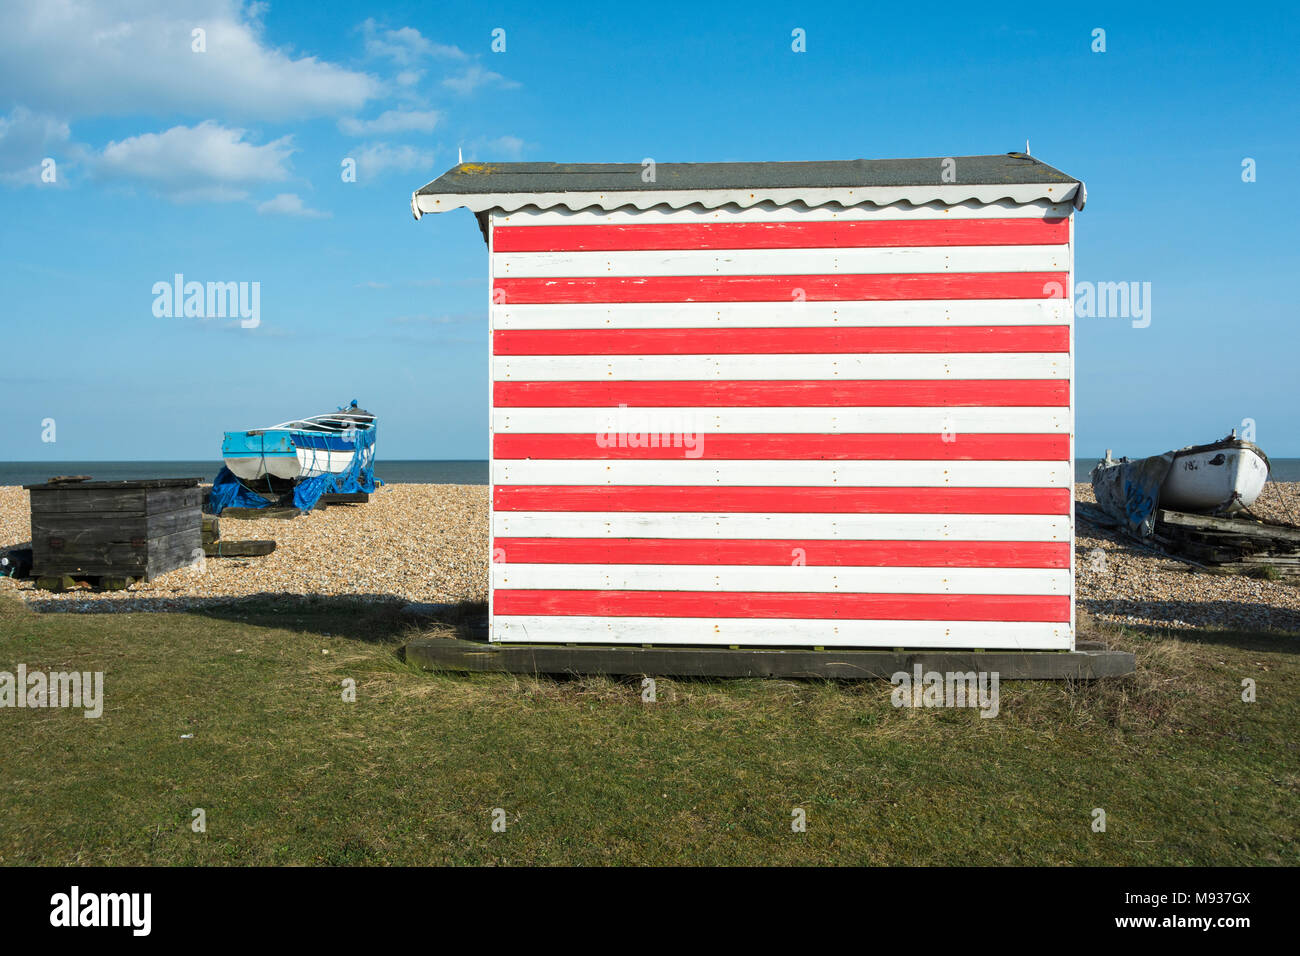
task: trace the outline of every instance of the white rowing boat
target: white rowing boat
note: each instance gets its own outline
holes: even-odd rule
[[[1123,499],[1125,511],[1134,517],[1149,514],[1154,507],[1193,513],[1229,514],[1246,509],[1254,504],[1267,483],[1270,467],[1266,454],[1254,443],[1237,438],[1234,430],[1226,437],[1213,443],[1190,446],[1148,459],[1112,459],[1108,449],[1105,459],[1094,468],[1091,477],[1098,501]],[[1122,480],[1122,476],[1161,475],[1158,479],[1158,498],[1139,487],[1148,482],[1132,477]]]
[[[1262,492],[1269,476],[1270,464],[1262,449],[1250,442],[1236,438],[1235,429],[1228,437],[1207,445],[1193,446],[1175,452],[1173,463],[1161,489],[1161,506],[1182,511],[1229,513],[1251,507]]]

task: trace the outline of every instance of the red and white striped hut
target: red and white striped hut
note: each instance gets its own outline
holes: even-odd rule
[[[476,214],[488,247],[490,290],[492,640],[502,642],[1008,649],[1073,648],[1073,211],[1084,206],[1084,184],[1024,154],[995,156],[791,163],[645,164],[462,163],[412,196],[415,216],[466,207]]]

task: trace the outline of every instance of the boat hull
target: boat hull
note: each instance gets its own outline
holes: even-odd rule
[[[1252,506],[1266,484],[1269,472],[1268,459],[1249,442],[1226,441],[1207,446],[1194,447],[1177,452],[1169,472],[1161,488],[1160,506],[1175,510],[1195,512],[1209,511],[1232,513]]]
[[[293,430],[265,430],[257,432],[227,432],[223,444],[223,457],[226,465],[237,478],[248,482],[268,477],[294,481],[330,474],[341,474],[350,467],[357,453],[356,435],[331,435]]]

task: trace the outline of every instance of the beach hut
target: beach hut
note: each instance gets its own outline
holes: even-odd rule
[[[657,164],[462,163],[412,195],[414,215],[468,208],[476,217],[488,250],[490,349],[491,641],[559,644],[988,649],[1073,649],[1073,213],[1084,204],[1084,184],[1028,155],[1013,155],[819,162]]]

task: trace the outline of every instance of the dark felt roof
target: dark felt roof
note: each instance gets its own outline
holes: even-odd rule
[[[690,190],[865,187],[943,185],[944,156],[931,158],[792,162],[656,163],[654,183],[642,181],[642,164],[542,163],[461,163],[416,192],[420,195]],[[1028,155],[1012,153],[1000,155],[954,157],[957,183],[964,185],[1070,184],[1080,181]]]

